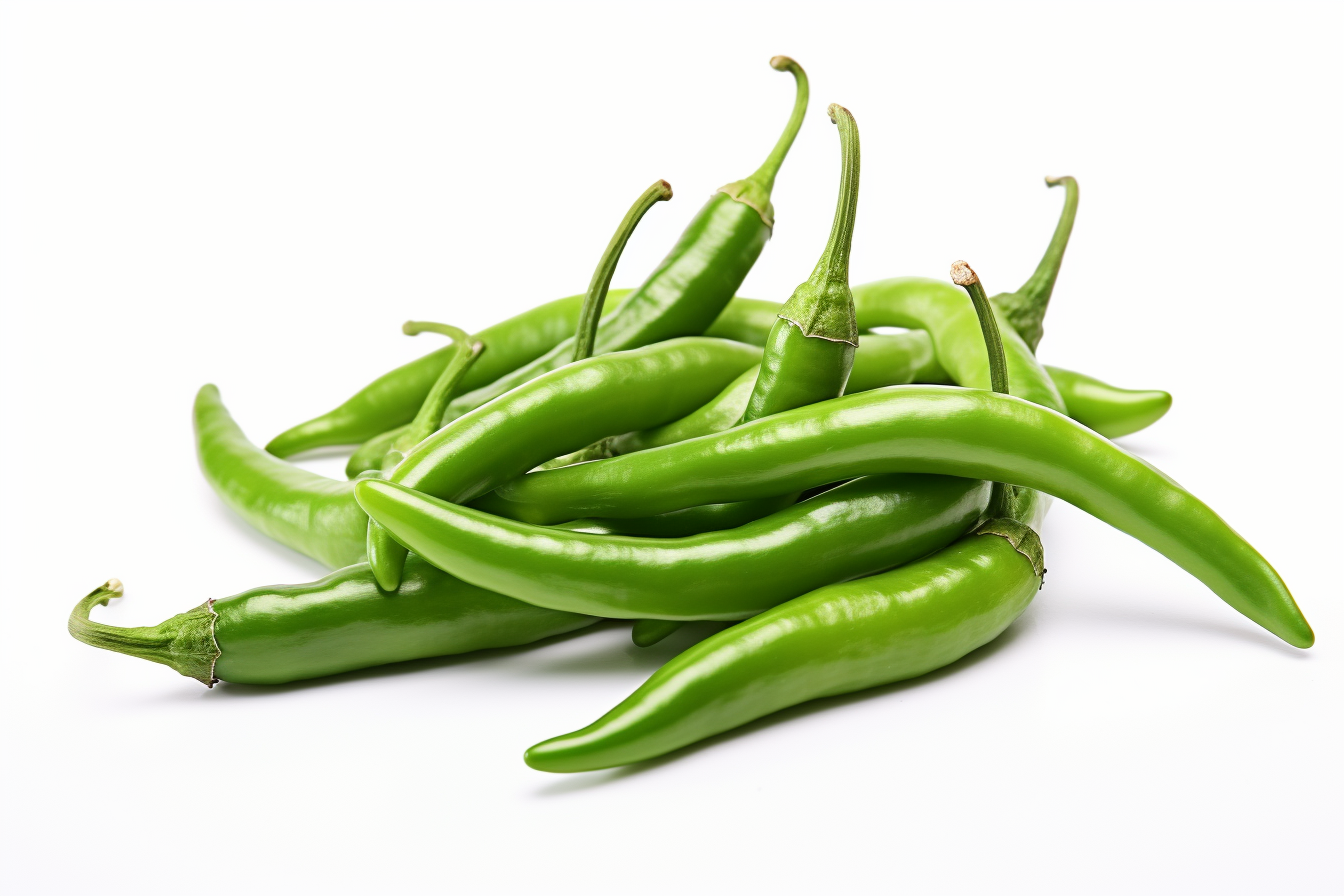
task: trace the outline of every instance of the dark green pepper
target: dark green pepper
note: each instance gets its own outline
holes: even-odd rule
[[[312,583],[258,588],[208,603],[151,627],[121,628],[90,621],[90,609],[122,594],[121,583],[114,579],[82,599],[69,616],[69,632],[84,643],[161,663],[210,686],[217,680],[250,684],[279,684],[395,662],[526,644],[594,624],[597,618],[538,608],[467,584],[413,557],[408,560],[403,583],[395,599],[380,591],[367,564],[348,566]]]

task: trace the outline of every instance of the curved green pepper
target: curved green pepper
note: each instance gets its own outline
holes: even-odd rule
[[[995,638],[1023,612],[1041,586],[1043,568],[1006,537],[992,529],[967,537],[923,559],[885,573],[825,587],[782,604],[701,641],[669,661],[628,698],[588,727],[539,743],[526,751],[524,759],[531,768],[551,772],[577,772],[618,766],[653,758],[793,705],[912,678],[947,665]]]
[[[586,517],[642,516],[703,504],[758,498],[863,475],[897,472],[923,472],[1007,482],[1059,497],[1148,544],[1201,580],[1233,607],[1294,646],[1308,647],[1315,637],[1283,582],[1269,564],[1205,504],[1138,457],[1062,415],[1023,399],[958,387],[896,386],[839,398],[775,415],[714,435],[633,454],[524,476],[499,488],[497,499],[511,503],[510,516],[539,523]]]
[[[266,444],[266,450],[277,457],[289,457],[302,452],[331,445],[358,444],[411,423],[454,351],[446,346],[385,374],[363,388],[333,410],[286,430]],[[478,332],[472,339],[490,348],[489,356],[477,363],[457,387],[457,393],[475,390],[544,354],[575,331],[585,296],[578,294],[545,303]],[[605,312],[614,311],[633,290],[611,290]],[[375,469],[392,441],[390,437],[360,470]]]
[[[84,643],[160,663],[210,686],[217,680],[250,684],[280,684],[396,662],[526,644],[597,623],[594,617],[543,609],[475,587],[440,571],[417,558],[409,558],[401,589],[394,599],[379,590],[367,563],[349,566],[312,583],[258,588],[207,603],[152,627],[120,628],[90,621],[90,609],[122,594],[121,583],[114,579],[81,600],[69,616],[69,632]]]
[[[1087,375],[1046,364],[1045,369],[1058,389],[1068,409],[1069,416],[1108,438],[1118,438],[1145,429],[1163,417],[1171,407],[1173,397],[1165,391],[1124,389],[1110,385]]]
[[[759,348],[707,337],[689,337],[577,362],[531,382],[503,398],[452,423],[411,451],[390,477],[394,479],[420,469],[428,451],[442,450],[453,460],[436,478],[460,484],[460,494],[472,497],[523,473],[549,458],[586,445],[606,435],[654,425],[677,418],[698,407],[760,357]],[[199,459],[207,480],[228,505],[262,533],[334,568],[359,562],[365,553],[368,518],[353,499],[354,482],[330,480],[275,458],[250,443],[222,405],[217,388],[207,384],[197,396],[195,415]]]
[[[736,529],[671,539],[601,535],[529,525],[435,499],[406,488],[373,480],[360,482],[355,493],[362,507],[401,543],[436,566],[480,586],[541,606],[615,618],[742,619],[823,585],[881,571],[936,551],[962,535],[978,520],[989,499],[989,483],[952,477],[898,475],[861,478]]]
[[[770,63],[776,70],[792,72],[796,83],[795,105],[785,130],[762,166],[748,178],[723,186],[697,214],[668,255],[622,306],[599,325],[593,351],[597,354],[625,350],[672,338],[702,333],[722,311],[763,250],[775,222],[770,197],[775,178],[799,130],[808,101],[808,81],[800,65],[786,57],[775,57]],[[515,370],[491,384],[455,399],[445,416],[445,423],[540,375],[570,362],[574,352],[572,341],[566,340],[538,359]]]

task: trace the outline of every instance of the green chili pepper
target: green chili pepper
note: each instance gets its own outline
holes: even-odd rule
[[[652,758],[798,703],[915,677],[952,662],[996,637],[1024,610],[1042,584],[1045,558],[1036,529],[1049,501],[1025,490],[997,509],[1006,515],[985,521],[973,534],[924,559],[881,575],[826,587],[783,604],[702,642],[670,661],[626,700],[589,727],[539,744],[526,751],[525,762],[542,771],[575,772],[621,765]],[[1007,393],[1006,364],[992,314],[982,314],[988,357],[996,392]],[[637,642],[653,642],[667,633],[654,621],[635,634]],[[979,312],[987,303],[982,290],[971,297]]]
[[[636,292],[599,327],[594,352],[601,353],[624,350],[675,337],[702,333],[722,311],[764,248],[775,221],[770,196],[776,176],[800,128],[808,99],[808,81],[800,65],[782,55],[771,60],[772,68],[792,73],[796,82],[795,104],[786,128],[763,165],[748,178],[723,186],[699,212],[668,255]],[[574,347],[567,340],[536,360],[509,373],[492,384],[455,399],[445,417],[446,422],[570,360]]]
[[[258,448],[249,441],[223,405],[216,385],[205,385],[198,392],[193,410],[199,463],[207,481],[228,506],[258,531],[334,569],[357,563],[364,558],[367,517],[353,500],[353,482],[334,480],[303,470]]]
[[[495,500],[511,502],[510,516],[540,523],[587,517],[643,516],[703,504],[753,499],[863,475],[898,472],[923,472],[1000,481],[1039,490],[1061,498],[1146,543],[1194,575],[1235,608],[1296,647],[1310,646],[1314,636],[1285,586],[1269,564],[1208,507],[1143,460],[1058,413],[1019,398],[957,387],[896,386],[839,398],[765,418],[724,432],[633,454],[525,476],[501,487]]]
[[[926,558],[882,574],[825,587],[782,604],[703,640],[668,662],[628,698],[588,727],[532,746],[523,757],[531,768],[551,772],[577,772],[618,766],[653,758],[793,705],[919,676],[956,660],[993,639],[1018,617],[1040,588],[1042,570],[1008,538],[992,529],[966,537]],[[1021,523],[1011,536],[1029,543],[1034,531]]]
[[[253,684],[279,684],[395,662],[526,644],[594,624],[597,618],[539,608],[469,585],[415,558],[409,558],[403,583],[394,600],[379,590],[367,564],[349,566],[312,583],[258,588],[207,603],[152,627],[120,628],[90,621],[90,609],[122,594],[121,583],[114,579],[81,600],[69,616],[69,633],[84,643],[161,663],[210,686],[217,680]]]
[[[857,124],[848,110],[833,103],[827,113],[839,129],[842,152],[842,171],[836,210],[828,242],[810,278],[798,286],[784,306],[767,339],[759,374],[742,419],[745,422],[843,394],[853,365],[858,336],[853,299],[849,287],[849,261],[857,204],[860,169],[860,150]]]
[[[1117,438],[1145,429],[1164,416],[1171,407],[1172,397],[1168,392],[1157,390],[1131,390],[1115,387],[1087,375],[1046,364],[1045,368],[1064,400],[1070,416],[1097,432],[1110,438]]]
[[[1058,388],[1073,419],[1112,439],[1144,429],[1161,418],[1171,406],[1171,394],[1159,390],[1125,390],[1064,368],[1045,367]],[[886,386],[911,384],[951,384],[951,380],[936,361],[927,332],[912,330],[899,334],[862,334],[845,394],[852,394]],[[740,420],[757,377],[758,368],[749,369],[707,404],[681,419],[654,429],[621,435],[605,441],[605,455],[576,457],[571,462],[617,456],[727,430]]]
[[[454,422],[411,451],[390,477],[399,481],[404,471],[420,471],[427,455],[439,449],[452,459],[453,472],[443,471],[431,482],[456,482],[461,494],[473,497],[529,470],[546,459],[590,443],[607,434],[652,426],[682,416],[699,406],[760,357],[760,349],[720,339],[690,337],[574,363],[529,383],[502,399]],[[265,534],[334,568],[360,562],[365,552],[368,518],[353,499],[354,482],[332,480],[303,470],[270,455],[249,443],[220,400],[217,388],[207,384],[198,394],[195,412],[198,452],[206,479],[232,509]]]
[[[440,349],[384,374],[331,411],[289,429],[271,440],[265,450],[281,458],[324,446],[361,443],[409,424],[425,401],[453,353],[452,347]],[[473,367],[457,388],[458,393],[476,389],[541,356],[574,332],[585,296],[581,294],[550,301],[478,332],[472,340],[491,347],[489,357]],[[612,312],[633,290],[611,290],[605,312]],[[376,468],[391,444],[391,437],[380,446],[367,465],[354,473]]]
[[[591,279],[580,315],[574,343],[574,362],[585,360],[592,355],[598,324],[612,277],[626,244],[645,213],[656,203],[672,198],[671,186],[665,181],[659,180],[641,194],[628,211],[604,250]],[[367,531],[367,559],[372,569],[384,571],[381,581],[391,581],[389,570],[399,570],[406,557],[406,550],[388,535],[376,521],[370,519]],[[445,396],[443,400],[423,409],[410,431],[399,438],[399,444],[417,445],[437,429],[446,405],[446,392],[436,387],[435,394]],[[388,451],[387,459],[395,461],[390,466],[385,459],[382,469],[386,475],[404,456],[404,451]]]
[[[381,460],[380,473],[385,476],[398,465],[408,451],[438,428],[438,423],[453,391],[483,351],[482,343],[471,341],[471,337],[458,328],[436,323],[409,321],[402,327],[405,333],[412,336],[425,331],[437,332],[450,337],[455,351],[415,418],[399,435]],[[376,523],[370,521],[366,541],[370,559],[375,556],[375,551],[386,546],[386,540],[375,537]],[[405,553],[393,547],[392,555],[399,562],[404,561]]]
[[[984,482],[947,477],[909,475],[865,477],[736,529],[671,539],[600,535],[534,526],[427,497],[406,487],[370,480],[356,486],[356,497],[364,509],[404,545],[437,567],[482,587],[544,607],[616,618],[741,619],[825,584],[881,571],[940,549],[967,531],[984,511],[991,488]]]

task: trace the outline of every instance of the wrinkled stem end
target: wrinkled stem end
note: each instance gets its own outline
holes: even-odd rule
[[[220,654],[214,635],[215,614],[210,602],[151,627],[123,628],[95,622],[89,618],[91,609],[123,594],[123,586],[116,578],[110,580],[80,600],[72,611],[68,621],[68,630],[74,638],[92,646],[126,654],[169,666],[185,676],[193,678],[212,688],[214,683],[214,665]]]
[[[1076,217],[1079,195],[1078,182],[1071,176],[1045,177],[1046,186],[1064,186],[1066,190],[1065,202],[1052,239],[1035,271],[1018,291],[994,296],[994,302],[1004,313],[1006,318],[1034,353],[1043,334],[1043,320],[1055,285]]]
[[[591,279],[577,325],[573,360],[580,361],[590,357],[595,351],[597,331],[612,278],[625,247],[642,218],[655,203],[672,199],[672,187],[666,180],[658,180],[641,194],[625,215],[602,255]]]
[[[722,186],[719,191],[757,211],[768,228],[773,229],[774,212],[770,197],[777,174],[801,127],[809,99],[809,85],[806,73],[796,61],[786,56],[775,56],[770,61],[771,67],[778,71],[786,71],[794,75],[796,91],[794,107],[783,132],[763,164],[750,177]]]

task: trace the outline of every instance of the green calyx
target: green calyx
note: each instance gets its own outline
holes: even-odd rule
[[[798,133],[808,104],[809,92],[808,80],[805,72],[797,62],[786,56],[776,56],[770,60],[771,67],[778,71],[788,71],[795,77],[796,91],[794,107],[784,131],[763,164],[750,177],[724,185],[718,192],[724,193],[733,200],[749,206],[757,211],[768,228],[773,229],[774,211],[770,198],[776,176]]]
[[[193,678],[211,688],[216,680],[213,675],[215,664],[221,654],[214,633],[216,614],[212,607],[213,600],[151,627],[123,628],[94,622],[88,617],[94,605],[106,605],[111,598],[122,596],[123,586],[117,579],[111,579],[78,602],[68,619],[68,630],[74,638],[92,646],[115,651],[166,665],[185,676]]]
[[[1043,334],[1043,321],[1069,240],[1076,216],[1079,194],[1078,183],[1071,175],[1057,178],[1046,178],[1046,184],[1051,187],[1062,185],[1066,188],[1065,202],[1053,236],[1034,273],[1016,292],[996,295],[992,300],[1034,353]]]
[[[597,331],[604,305],[616,267],[627,243],[645,213],[657,202],[670,200],[673,194],[670,184],[664,180],[659,180],[645,190],[627,212],[603,253],[590,281],[577,325],[573,361],[585,360],[593,354]]]
[[[833,103],[828,109],[828,114],[839,130],[842,161],[840,187],[832,228],[825,248],[809,279],[798,286],[778,316],[796,325],[805,336],[858,345],[858,332],[853,299],[849,284],[849,264],[856,213],[860,174],[860,145],[857,125],[851,113],[842,106]]]
[[[1005,517],[987,519],[972,531],[972,535],[995,535],[1007,539],[1014,549],[1030,562],[1037,577],[1044,576],[1045,570],[1043,555],[1043,546],[1038,534],[1029,526],[1017,520]]]

